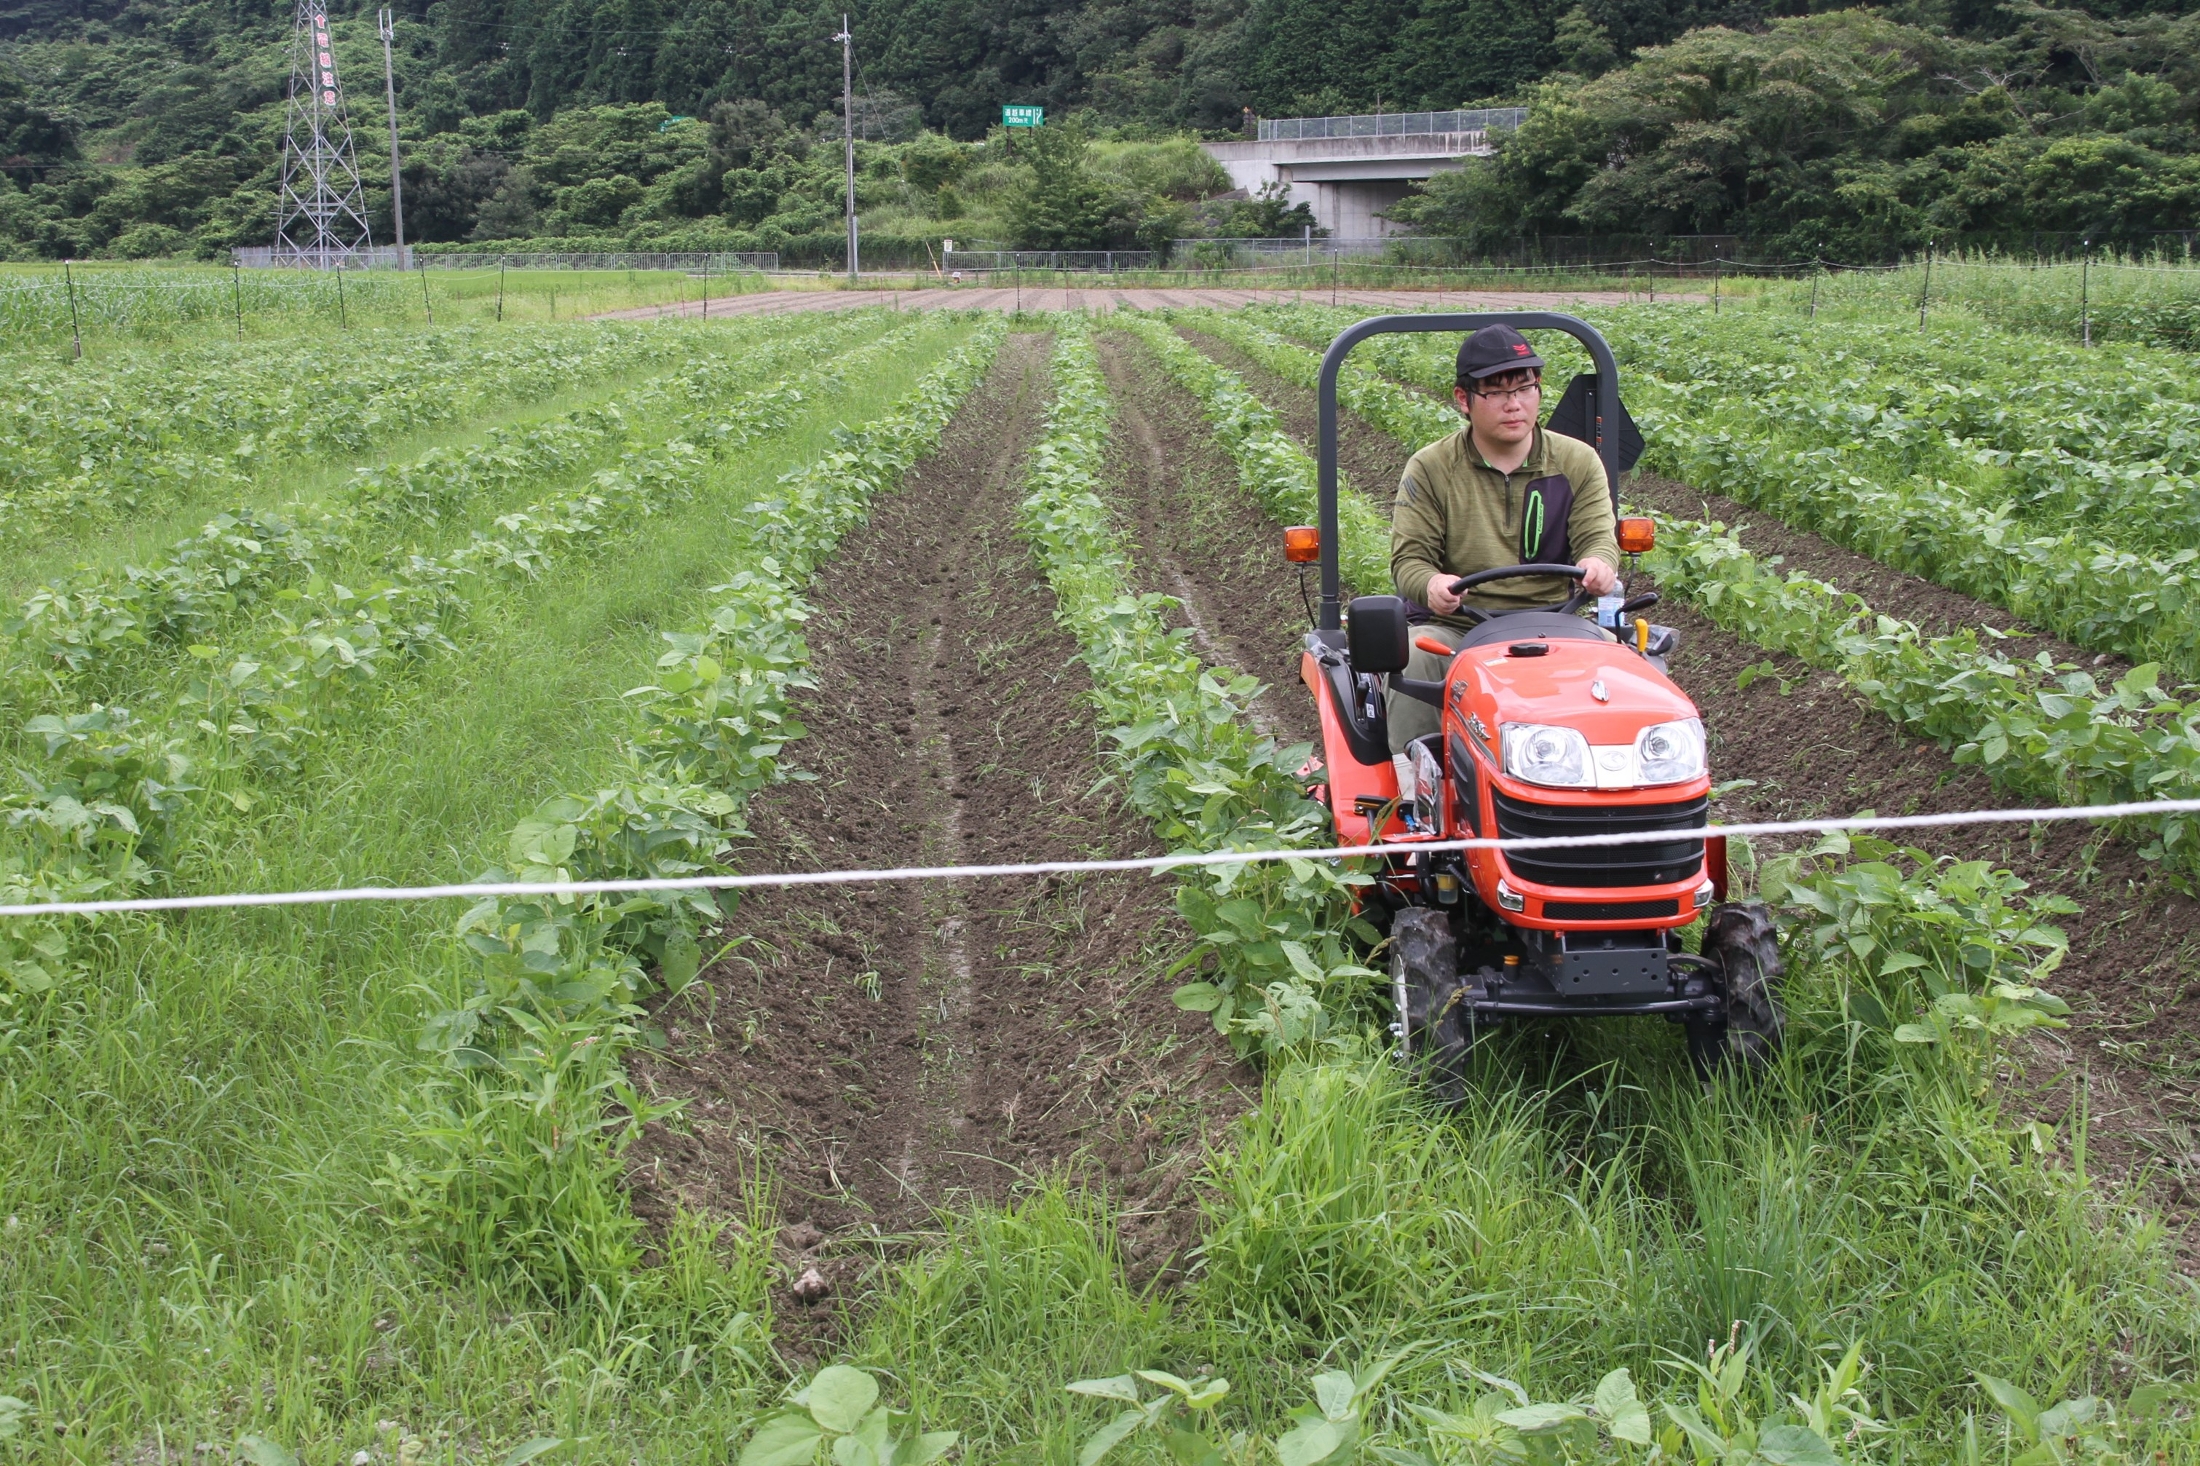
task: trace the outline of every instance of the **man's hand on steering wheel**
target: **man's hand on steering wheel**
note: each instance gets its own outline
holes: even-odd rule
[[[1589,556],[1577,565],[1580,592],[1592,597],[1614,593],[1618,585],[1617,569],[1601,559]],[[1426,592],[1430,609],[1440,615],[1458,614],[1464,598],[1464,581],[1438,575],[1429,581]]]
[[[1452,615],[1458,612],[1463,596],[1451,590],[1451,578],[1439,575],[1431,578],[1425,588],[1430,610],[1440,615]]]

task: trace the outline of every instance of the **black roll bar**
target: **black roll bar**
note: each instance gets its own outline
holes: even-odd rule
[[[1337,377],[1347,355],[1360,342],[1374,335],[1396,333],[1469,332],[1500,323],[1520,330],[1559,329],[1573,336],[1587,349],[1597,373],[1592,445],[1602,459],[1616,508],[1618,500],[1620,443],[1617,431],[1606,433],[1606,421],[1618,422],[1618,369],[1609,344],[1594,327],[1574,316],[1552,312],[1479,312],[1379,316],[1357,322],[1336,337],[1324,353],[1318,385],[1318,477],[1322,584],[1320,627],[1330,631],[1341,627],[1337,450]]]

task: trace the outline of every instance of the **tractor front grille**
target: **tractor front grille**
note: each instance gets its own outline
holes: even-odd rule
[[[1685,837],[1622,845],[1506,851],[1507,864],[1524,880],[1557,887],[1606,888],[1669,884],[1699,876],[1703,869],[1703,838]],[[1707,825],[1708,797],[1661,804],[1561,806],[1513,798],[1501,790],[1492,790],[1498,836],[1505,838],[1573,836],[1627,832],[1700,831]]]
[[[1667,918],[1679,915],[1679,902],[1676,897],[1655,900],[1604,902],[1545,902],[1540,913],[1548,920],[1610,921]]]

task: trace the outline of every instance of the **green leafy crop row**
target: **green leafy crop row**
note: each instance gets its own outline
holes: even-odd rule
[[[698,890],[692,893],[483,899],[456,926],[474,974],[465,998],[427,1020],[420,1043],[452,1070],[439,1112],[423,1119],[417,1137],[432,1160],[393,1168],[386,1184],[395,1221],[454,1266],[510,1275],[522,1286],[564,1298],[623,1276],[636,1263],[635,1222],[616,1198],[618,1140],[661,1110],[627,1086],[617,1058],[634,1040],[652,965],[667,989],[692,981],[703,959],[696,938],[731,904]],[[632,692],[635,726],[623,779],[609,787],[548,800],[510,835],[507,868],[485,872],[483,880],[584,880],[682,876],[715,866],[742,833],[746,796],[777,776],[782,744],[802,731],[788,711],[789,691],[803,684],[802,588],[837,542],[934,442],[960,402],[985,373],[1005,327],[990,320],[885,415],[846,435],[840,450],[782,477],[772,498],[745,506],[745,569],[712,592],[719,602],[694,630],[668,634],[655,683]]]
[[[184,368],[152,356],[106,372],[96,384],[31,379],[13,384],[0,402],[0,522],[16,530],[58,528],[242,489],[270,466],[359,451],[404,432],[474,418],[502,403],[539,399],[599,378],[659,370],[703,344],[643,327],[577,333],[529,333],[511,342],[477,332],[391,338],[369,357],[347,353],[299,362],[295,343],[277,351],[244,351],[237,365],[214,353]]]
[[[829,364],[730,401],[714,414],[716,456],[681,438],[633,452],[586,482],[510,514],[444,557],[401,554],[382,576],[357,588],[318,574],[267,597],[268,610],[227,643],[195,641],[183,677],[153,717],[101,703],[31,718],[25,733],[43,745],[43,760],[19,771],[21,786],[0,795],[0,889],[18,900],[65,900],[133,894],[163,879],[194,796],[250,809],[253,779],[295,770],[323,732],[364,717],[390,663],[454,648],[448,629],[486,578],[535,578],[559,555],[600,553],[618,538],[695,493],[714,458],[784,428],[811,385],[860,361]],[[0,970],[13,994],[44,991],[86,959],[92,935],[82,923],[25,918],[0,926]],[[899,350],[919,322],[854,353],[861,360]]]
[[[1808,452],[1836,458],[1857,474],[1882,481],[1930,481],[1937,493],[1994,512],[2034,533],[2080,532],[2127,551],[2163,555],[2187,546],[2200,526],[2200,481],[2190,469],[2164,462],[2163,451],[2184,458],[2200,440],[2200,405],[2182,404],[2150,414],[2143,441],[2119,433],[2113,442],[2091,444],[2107,456],[2085,456],[2056,439],[2102,437],[2083,422],[2058,424],[2041,416],[2022,382],[1955,383],[1913,379],[1869,364],[1817,355],[1807,365],[1793,357],[1767,362],[1723,358],[1715,346],[1662,322],[1632,322],[1615,341],[1638,371],[1629,380],[1664,415],[1683,414],[1702,428],[1720,426],[1774,443],[1782,453]]]
[[[2087,670],[2053,663],[2045,652],[2030,660],[2008,656],[1974,629],[1930,638],[1909,622],[1874,613],[1859,597],[1797,572],[1780,573],[1748,552],[1722,525],[1661,518],[1658,547],[1647,559],[1660,587],[1681,594],[1717,623],[1755,643],[1836,672],[1896,722],[1951,749],[1957,762],[1982,764],[1998,788],[2069,805],[2192,797],[2200,788],[2200,691],[2164,689],[2157,664],[2137,666],[2105,689]],[[2190,869],[2200,858],[2191,818],[2173,815],[2146,823],[2159,833],[2154,849]]]
[[[1610,316],[1615,341],[1639,367],[1674,382],[1715,384],[1728,399],[1748,400],[1759,387],[1811,381],[1828,400],[1876,415],[1881,408],[1936,431],[1944,441],[2094,466],[2188,475],[2200,469],[2200,392],[2185,360],[2159,352],[2093,349],[1989,330],[1892,335],[1880,327],[1806,323],[1750,314],[1680,320],[1645,312],[1621,311]]]
[[[111,664],[145,647],[184,647],[214,634],[229,618],[330,573],[401,526],[414,529],[498,500],[524,485],[569,474],[634,433],[634,419],[660,416],[675,393],[703,411],[702,419],[667,419],[661,432],[720,452],[758,431],[756,399],[722,419],[710,415],[726,398],[874,327],[868,319],[839,322],[840,330],[751,346],[735,359],[689,361],[676,377],[648,379],[599,403],[522,428],[495,428],[483,443],[457,452],[436,448],[404,463],[358,470],[331,507],[313,505],[286,517],[248,509],[217,516],[150,565],[79,573],[37,586],[0,623],[0,690],[18,702],[36,701],[49,687],[96,696],[113,690]],[[829,361],[785,384],[788,392],[832,369]]]

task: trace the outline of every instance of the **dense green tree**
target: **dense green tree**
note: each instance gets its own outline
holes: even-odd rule
[[[1040,249],[1094,249],[1109,245],[1116,200],[1107,186],[1093,174],[1089,159],[1089,140],[1083,127],[1072,123],[1032,129],[1022,148],[1031,176],[1011,200],[1009,215],[1019,245]]]
[[[1542,235],[1741,233],[1784,253],[1851,259],[1880,257],[1938,240],[2027,244],[2038,231],[2087,233],[2099,241],[2144,247],[2159,232],[2200,226],[2200,136],[2193,131],[2192,97],[2168,76],[2190,62],[2184,38],[2200,20],[2152,18],[2133,28],[2079,17],[2074,28],[2097,43],[2093,61],[2150,64],[2152,73],[2128,71],[2106,85],[2012,87],[2015,76],[2047,77],[2069,50],[2072,22],[2061,13],[2035,12],[2031,31],[1993,40],[1958,39],[1861,10],[1775,20],[1757,32],[1701,29],[1593,80],[1562,74],[1531,89],[1529,121],[1490,160],[1438,178],[1392,217],[1499,249],[1516,249]]]

